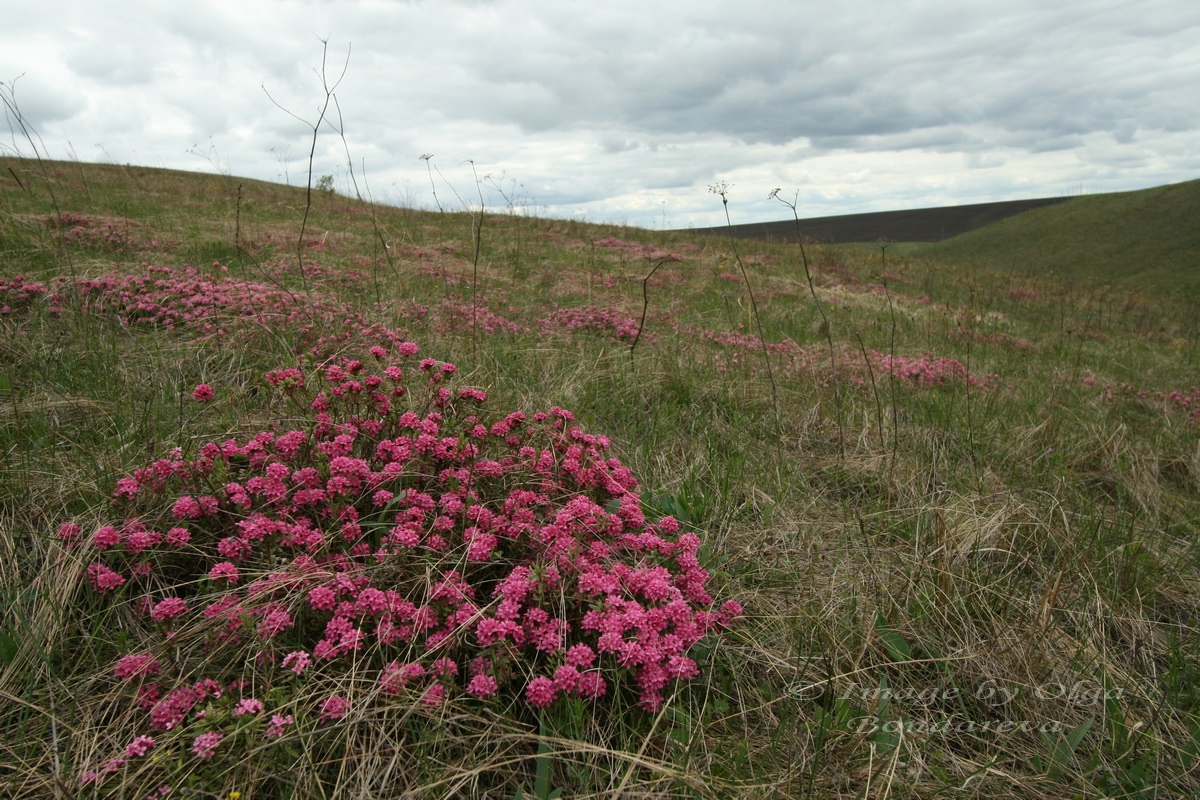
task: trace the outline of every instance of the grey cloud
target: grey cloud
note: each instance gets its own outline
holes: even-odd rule
[[[219,0],[201,5],[129,0],[118,14],[103,14],[80,0],[61,15],[86,22],[75,30],[57,26],[35,4],[22,4],[0,36],[0,66],[38,74],[37,119],[76,127],[75,138],[203,167],[186,149],[211,140],[229,162],[274,178],[289,153],[295,166],[311,144],[312,130],[286,112],[314,122],[322,94],[318,76],[322,37],[329,37],[328,74],[339,74],[349,42],[354,50],[338,97],[356,170],[365,159],[374,184],[428,190],[420,153],[434,151],[444,172],[473,157],[483,171],[510,170],[540,203],[591,209],[651,208],[664,198],[691,196],[722,175],[756,197],[793,175],[820,209],[909,202],[908,196],[988,198],[988,190],[1026,194],[1036,180],[1118,180],[1111,175],[1162,175],[1197,164],[1199,113],[1190,97],[1200,80],[1200,7],[1184,0],[1147,0],[1108,4],[1014,0],[988,7],[945,0],[885,4],[863,0],[820,3],[768,0],[739,6],[715,0],[657,3],[623,0],[584,5],[545,0],[280,4]],[[345,168],[345,148],[327,127],[318,143],[317,168],[324,175]],[[749,212],[770,213],[764,200],[740,199]],[[474,178],[454,177],[461,192]]]
[[[49,82],[36,73],[15,75],[0,75],[0,80],[4,83],[6,95],[15,100],[20,113],[28,125],[39,131],[54,123],[69,120],[86,107],[86,99],[83,93],[74,87]]]

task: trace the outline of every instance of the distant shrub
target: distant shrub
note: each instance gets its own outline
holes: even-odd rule
[[[0,314],[8,314],[30,305],[36,299],[45,295],[47,291],[45,285],[38,283],[28,282],[22,275],[16,275],[11,281],[0,277]]]
[[[138,251],[161,251],[174,249],[175,245],[159,240],[147,234],[142,223],[128,219],[97,219],[90,216],[66,212],[45,219],[45,225],[54,237],[67,244],[82,248],[119,253]]]

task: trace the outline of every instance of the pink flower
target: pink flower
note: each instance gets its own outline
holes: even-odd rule
[[[186,602],[181,598],[175,597],[168,597],[156,604],[151,612],[151,617],[157,621],[164,621],[170,619],[186,612],[187,608]]]
[[[131,552],[136,553],[157,545],[163,538],[162,534],[155,531],[145,530],[140,528],[131,531],[126,535],[125,543]]]
[[[278,738],[283,735],[284,729],[289,725],[293,724],[294,720],[293,716],[289,715],[285,716],[277,714],[273,714],[266,730],[266,734],[268,738]]]
[[[336,603],[336,595],[333,590],[328,587],[320,586],[310,590],[308,595],[310,604],[314,610],[332,610]]]
[[[601,674],[597,671],[590,671],[582,674],[576,686],[576,692],[580,695],[587,698],[598,698],[606,694],[607,689],[606,684]]]
[[[179,527],[173,527],[167,531],[166,538],[167,544],[177,547],[181,547],[185,544],[190,541],[191,535],[186,529]]]
[[[130,681],[137,678],[154,674],[160,672],[160,665],[156,657],[150,653],[143,652],[126,655],[117,661],[114,670],[114,676]]]
[[[555,672],[553,680],[554,687],[558,690],[569,693],[575,692],[581,675],[578,669],[570,665],[564,664],[558,668]]]
[[[430,671],[435,677],[456,676],[459,672],[457,663],[447,657],[443,657],[435,660],[432,665]]]
[[[421,697],[421,703],[428,707],[438,707],[442,705],[444,698],[445,687],[439,683],[429,687]]]
[[[384,669],[380,678],[381,692],[390,695],[395,695],[406,689],[409,682],[422,677],[426,674],[425,668],[420,664],[416,662],[409,663],[402,666],[396,661],[392,661]]]
[[[119,544],[122,538],[120,533],[114,526],[108,525],[100,528],[93,534],[92,541],[93,545],[98,549],[102,549]]]
[[[291,627],[294,623],[291,617],[287,612],[277,608],[268,613],[265,618],[261,620],[258,626],[258,631],[260,635],[269,638],[275,636]]]
[[[184,495],[177,499],[172,508],[172,514],[177,519],[200,518],[202,514],[200,505],[195,498],[189,495]]]
[[[199,735],[194,739],[191,750],[198,756],[203,759],[210,759],[214,754],[216,749],[223,737],[222,733],[214,731]]]
[[[322,703],[322,714],[319,721],[335,720],[344,718],[349,710],[350,704],[346,698],[340,695],[332,695]]]
[[[217,548],[218,554],[227,559],[234,561],[239,561],[245,558],[249,554],[252,549],[252,545],[245,540],[238,537],[231,536],[222,538],[218,543]]]
[[[729,600],[722,605],[719,617],[720,624],[727,626],[731,623],[734,618],[743,615],[743,607],[735,600]]]
[[[289,669],[299,676],[311,663],[311,658],[307,652],[302,651],[294,651],[285,656],[282,663],[283,669]]]
[[[195,387],[192,397],[196,400],[202,402],[207,402],[214,398],[214,392],[211,386],[207,384],[200,384]]]
[[[239,569],[232,563],[227,561],[219,563],[212,567],[208,573],[209,579],[213,581],[224,580],[231,584],[237,583],[239,579]]]
[[[232,714],[236,717],[244,716],[248,714],[255,715],[264,712],[264,704],[259,699],[247,698],[239,701]]]
[[[479,673],[470,682],[467,687],[468,692],[480,698],[487,697],[493,695],[497,692],[498,685],[496,679],[492,676],[485,673]]]
[[[78,539],[81,529],[78,524],[69,522],[61,524],[57,530],[57,535],[60,540],[66,542],[74,542]]]
[[[529,703],[536,708],[542,708],[552,703],[556,697],[557,693],[554,683],[551,679],[544,677],[536,677],[528,685],[526,691],[526,697]]]
[[[122,586],[125,582],[125,578],[107,567],[99,563],[93,563],[88,566],[87,572],[93,586],[98,592],[103,593]]]
[[[566,659],[566,663],[579,669],[587,669],[591,667],[595,659],[595,655],[591,648],[585,644],[578,644],[571,647],[567,652]]]
[[[140,757],[144,755],[155,746],[155,740],[149,736],[138,736],[125,748],[125,755],[128,757]]]

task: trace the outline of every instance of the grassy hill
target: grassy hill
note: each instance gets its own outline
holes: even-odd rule
[[[874,250],[751,242],[509,215],[415,211],[222,175],[0,157],[0,797],[177,797],[861,797],[1192,797],[1200,795],[1200,322],[1189,304],[1110,281],[1029,273],[1027,262],[974,249],[970,262]],[[1077,199],[1002,223],[1068,212],[1092,227],[1055,259],[1097,265],[1094,242],[1122,242],[1125,271],[1166,278],[1166,261],[1138,261],[1136,230],[1177,242],[1192,183],[1116,205],[1122,196]],[[997,254],[1034,238],[1024,226]]]
[[[936,244],[915,246],[910,252],[952,263],[974,263],[1027,276],[1053,276],[1069,282],[1117,286],[1159,294],[1178,294],[1200,297],[1200,180],[1137,191],[1078,197],[1060,204],[1032,210]]]

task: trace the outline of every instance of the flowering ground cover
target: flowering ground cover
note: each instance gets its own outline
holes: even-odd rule
[[[529,217],[387,208],[319,193],[302,242],[292,213],[303,191],[249,181],[100,165],[36,164],[6,157],[0,167],[0,608],[0,795],[16,797],[595,797],[1186,797],[1200,792],[1195,519],[1200,518],[1199,329],[1186,297],[1155,297],[931,261],[871,248],[746,242]]]

